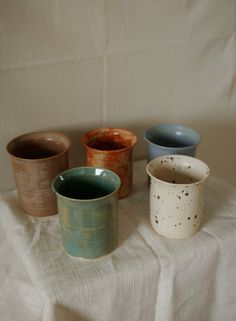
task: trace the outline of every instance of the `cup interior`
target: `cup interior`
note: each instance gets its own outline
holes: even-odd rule
[[[81,167],[68,170],[58,175],[54,180],[52,184],[53,190],[58,194],[67,198],[81,200],[88,200],[101,198],[113,193],[117,192],[120,186],[120,179],[118,175],[109,170],[99,168],[91,167]]]
[[[149,176],[164,182],[174,184],[192,184],[197,183],[205,179],[209,174],[209,168],[205,163],[198,159],[192,157],[181,155],[170,155],[168,156],[162,156],[152,160],[148,164],[146,169]]]
[[[179,125],[169,124],[163,124],[150,128],[146,131],[144,136],[147,141],[155,145],[170,148],[183,148],[192,146],[198,144],[200,140],[200,136],[194,129],[187,127]]]
[[[20,136],[14,139],[7,145],[7,149],[10,154],[16,157],[24,159],[37,159],[48,158],[54,156],[63,152],[69,148],[70,144],[69,139],[64,135],[60,133],[52,132],[41,132],[43,133],[37,132],[39,133],[31,133]]]
[[[96,129],[89,132],[85,134],[82,138],[81,143],[86,147],[92,148],[93,149],[106,151],[126,149],[131,147],[135,144],[137,139],[135,135],[132,133],[126,130],[117,128],[99,128],[101,129]]]

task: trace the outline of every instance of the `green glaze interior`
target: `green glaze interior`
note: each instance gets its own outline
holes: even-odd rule
[[[66,171],[60,174],[54,179],[52,183],[52,187],[55,192],[61,196],[71,199],[82,200],[91,200],[101,198],[116,192],[120,186],[120,179],[118,175],[113,172],[109,170],[100,168],[92,167],[78,167]]]

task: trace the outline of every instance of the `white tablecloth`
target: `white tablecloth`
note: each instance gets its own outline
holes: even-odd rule
[[[49,218],[35,218],[25,215],[19,208],[15,191],[5,192],[0,199],[0,321],[53,321],[68,321],[72,320],[95,321],[207,321],[236,321],[236,189],[225,181],[211,176],[208,182],[203,223],[200,231],[194,237],[184,240],[171,240],[158,235],[151,227],[149,221],[149,198],[147,180],[145,172],[145,161],[134,162],[134,184],[132,194],[128,197],[119,201],[119,230],[120,240],[118,248],[111,255],[95,260],[86,260],[68,257],[62,249],[57,215]]]

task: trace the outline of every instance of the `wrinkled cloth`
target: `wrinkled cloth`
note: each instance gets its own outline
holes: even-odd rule
[[[207,185],[203,221],[200,231],[192,237],[184,240],[173,240],[160,236],[152,229],[149,219],[149,194],[148,181],[145,171],[146,160],[134,162],[134,181],[132,193],[129,197],[119,200],[119,245],[110,255],[93,260],[69,257],[62,248],[58,215],[44,218],[36,218],[24,214],[19,207],[16,190],[0,194],[0,321],[68,321],[72,320],[91,321],[207,321],[236,321],[236,189],[224,180],[210,176]]]

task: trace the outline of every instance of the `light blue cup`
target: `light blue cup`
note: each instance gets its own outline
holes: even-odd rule
[[[144,139],[146,140],[148,147],[148,161],[160,156],[172,154],[177,154],[186,155],[194,157],[196,152],[196,149],[200,141],[200,137],[199,133],[195,130],[191,128],[185,126],[173,124],[161,124],[152,127],[146,130],[144,134]]]

